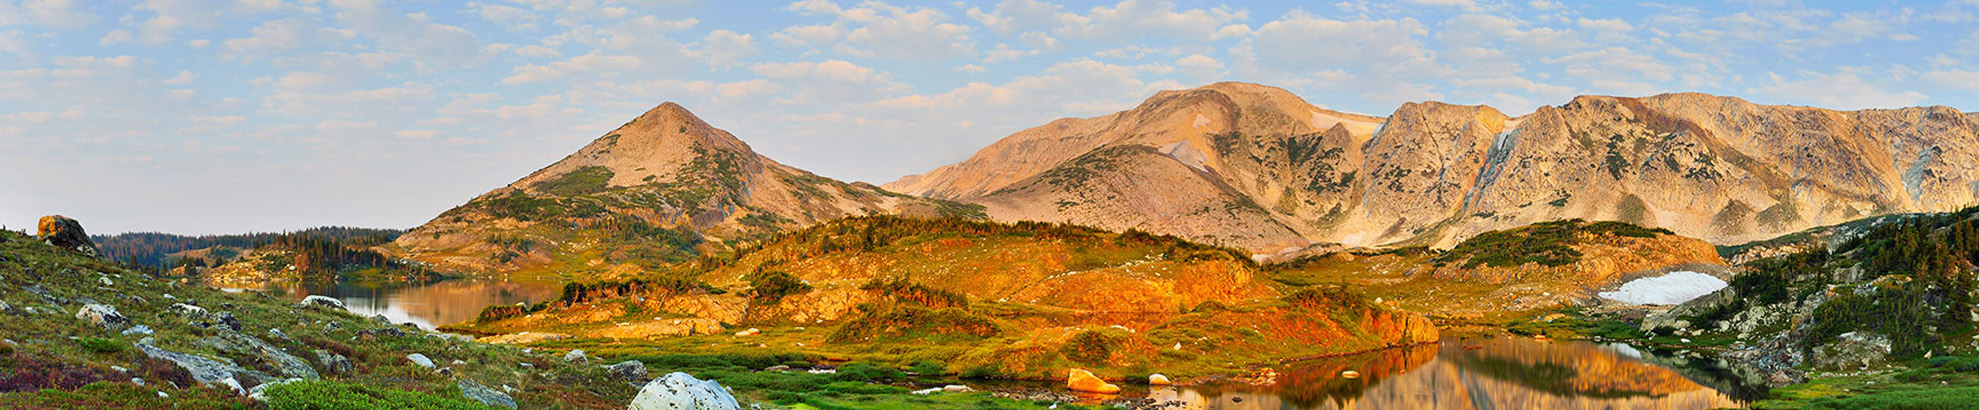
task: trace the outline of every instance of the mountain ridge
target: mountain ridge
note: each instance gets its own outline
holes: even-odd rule
[[[1406,103],[1386,117],[1342,113],[1313,106],[1288,91],[1263,85],[1223,82],[1188,90],[1163,90],[1132,109],[1086,119],[1063,119],[1014,133],[960,162],[882,185],[891,191],[982,204],[993,219],[1084,223],[1111,229],[1140,229],[1271,253],[1328,242],[1359,246],[1418,245],[1446,246],[1481,232],[1549,220],[1580,218],[1621,221],[1663,227],[1721,244],[1742,242],[1869,215],[1954,209],[1979,200],[1979,171],[1970,166],[1979,155],[1979,117],[1942,106],[1840,111],[1811,107],[1757,104],[1740,98],[1697,93],[1670,93],[1644,97],[1582,96],[1514,118],[1485,105],[1457,105],[1433,101]],[[1065,174],[1081,177],[1077,186],[1059,186],[1068,181]],[[1125,146],[1151,147],[1153,154],[1118,148]]]

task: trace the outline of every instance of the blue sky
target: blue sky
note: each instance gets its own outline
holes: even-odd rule
[[[1002,2],[614,0],[367,1],[363,0],[173,0],[117,1],[0,0],[0,165],[0,221],[17,230],[44,214],[67,213],[97,232],[152,231],[219,233],[340,225],[407,227],[549,163],[656,104],[676,101],[777,160],[839,179],[880,183],[954,162],[1004,135],[1060,117],[1096,116],[1130,107],[1155,92],[1233,79],[1285,87],[1319,106],[1380,116],[1409,100],[1491,105],[1513,116],[1581,94],[1636,95],[1691,91],[1738,96],[1757,102],[1848,109],[1938,104],[1979,111],[1979,1],[1885,2],[1739,1],[1724,4],[1452,0],[1312,2],[1096,1],[1011,0]]]

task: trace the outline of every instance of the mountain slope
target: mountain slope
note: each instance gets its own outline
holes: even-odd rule
[[[633,281],[566,285],[561,299],[537,306],[492,306],[474,323],[451,326],[449,330],[490,334],[562,334],[574,338],[561,343],[595,352],[660,350],[706,354],[736,345],[759,352],[764,344],[815,355],[871,360],[905,352],[949,364],[951,370],[982,368],[1006,375],[1033,378],[1061,376],[1067,367],[1085,368],[1113,378],[1152,368],[1173,376],[1235,371],[1238,366],[1286,358],[1334,354],[1434,342],[1441,332],[1424,316],[1380,306],[1338,286],[1274,283],[1240,251],[1133,231],[1116,233],[1073,225],[906,218],[882,215],[842,219],[787,233],[726,258],[706,258],[688,267]],[[732,337],[732,328],[759,328]]]
[[[1319,243],[1448,246],[1482,232],[1559,219],[1617,220],[1666,229],[1721,244],[1738,243],[1871,215],[1950,210],[1979,201],[1979,127],[1973,116],[1944,107],[1850,111],[1754,104],[1740,99],[1699,94],[1670,94],[1639,98],[1585,96],[1514,118],[1487,106],[1462,106],[1431,102],[1406,104],[1386,118],[1339,113],[1315,107],[1284,90],[1255,84],[1219,83],[1195,89],[1160,92],[1133,109],[1101,117],[1061,120],[1009,136],[965,161],[887,184],[894,191],[981,204],[994,219],[1057,221],[1166,233],[1268,253]]]
[[[980,212],[969,206],[890,193],[867,184],[845,184],[761,157],[731,134],[706,123],[675,103],[664,103],[553,164],[448,211],[397,239],[394,247],[411,258],[466,271],[514,271],[555,266],[560,271],[634,271],[694,257],[701,249],[718,249],[725,241],[800,227],[843,217],[875,213],[964,216]]]

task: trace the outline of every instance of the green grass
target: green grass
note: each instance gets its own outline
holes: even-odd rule
[[[382,409],[432,410],[493,410],[497,408],[460,398],[450,398],[427,393],[391,389],[329,381],[309,381],[275,386],[266,391],[269,408],[275,410],[359,410]]]
[[[167,409],[190,410],[241,410],[257,408],[257,403],[226,390],[203,388],[181,389],[149,387],[117,382],[96,382],[71,391],[48,389],[0,394],[0,408],[17,409]]]
[[[1752,404],[1755,409],[1963,409],[1979,402],[1979,356],[1940,356],[1932,359],[1912,361],[1906,364],[1907,369],[1890,373],[1818,377],[1804,383],[1773,389],[1772,398]]]
[[[151,359],[131,344],[148,337],[159,348],[237,363],[268,372],[260,358],[216,348],[210,341],[223,330],[201,327],[165,308],[191,298],[215,313],[230,312],[244,325],[241,334],[256,337],[313,365],[315,349],[347,356],[355,366],[355,373],[331,376],[336,382],[380,392],[452,392],[455,377],[469,378],[491,386],[509,385],[520,389],[511,396],[525,407],[547,409],[623,409],[637,391],[597,367],[565,364],[546,351],[525,354],[521,349],[422,336],[408,327],[406,337],[357,338],[357,331],[393,326],[349,313],[296,308],[288,301],[256,292],[228,293],[206,287],[156,279],[111,264],[56,249],[17,232],[0,232],[0,290],[0,299],[17,310],[0,316],[0,333],[19,345],[0,345],[0,408],[173,408],[146,404],[162,390],[174,399],[155,403],[179,403],[181,408],[237,408],[234,401],[209,398],[184,371],[167,362]],[[85,298],[114,306],[133,322],[155,330],[152,335],[126,335],[76,320],[73,314]],[[460,361],[450,376],[409,364],[404,355],[417,352],[444,364]],[[271,329],[280,329],[289,339],[266,337]],[[133,376],[147,381],[146,387],[128,382]],[[48,295],[47,299],[24,290],[32,287]],[[533,371],[519,371],[521,362],[533,365]]]

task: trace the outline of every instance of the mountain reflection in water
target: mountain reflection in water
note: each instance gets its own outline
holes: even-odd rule
[[[279,282],[266,284],[260,290],[270,295],[297,302],[309,295],[322,295],[340,299],[353,312],[363,316],[384,315],[394,323],[413,323],[424,329],[432,330],[437,326],[467,321],[476,318],[481,310],[489,305],[542,302],[556,296],[561,288],[551,284],[498,281],[452,280],[425,284],[394,284]]]
[[[1700,409],[1744,407],[1745,402],[1692,379],[1675,370],[1642,360],[1642,352],[1620,345],[1607,346],[1584,342],[1542,342],[1521,338],[1471,339],[1446,339],[1443,343],[1289,364],[1279,369],[1277,386],[1215,385],[1154,389],[1148,396],[1161,401],[1178,400],[1188,404],[1184,409],[1246,410],[1253,409]],[[1344,369],[1360,372],[1358,380],[1339,376]],[[1710,385],[1725,385],[1736,381],[1710,380]]]

